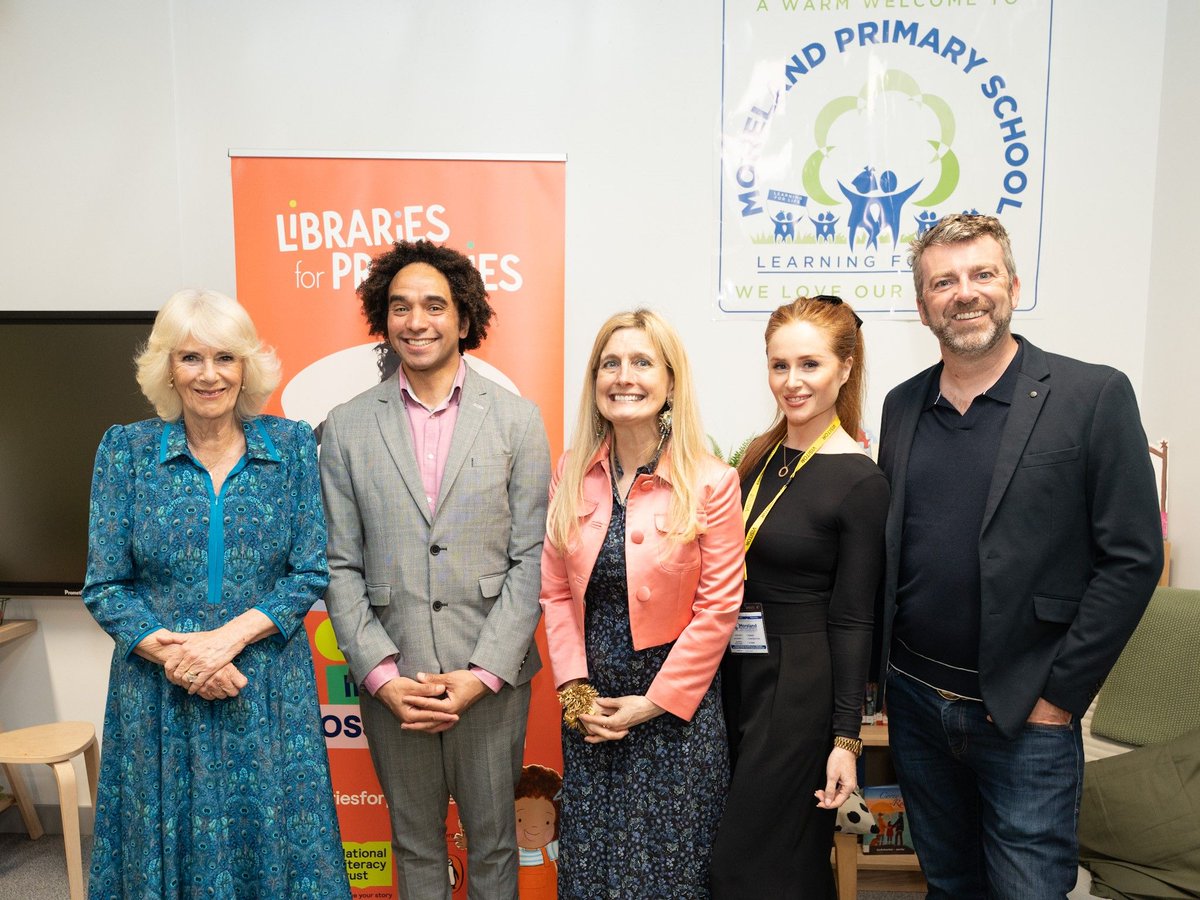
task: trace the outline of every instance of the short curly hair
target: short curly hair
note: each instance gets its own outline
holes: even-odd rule
[[[547,800],[553,805],[555,812],[555,823],[553,839],[558,839],[560,835],[562,777],[554,769],[535,764],[529,764],[524,766],[515,789],[515,799],[536,798]]]
[[[448,281],[460,321],[468,324],[467,336],[459,339],[459,352],[476,349],[485,338],[495,312],[488,300],[482,277],[470,259],[458,251],[423,240],[414,242],[398,241],[387,251],[374,258],[367,275],[357,289],[371,334],[387,339],[387,325],[390,284],[400,270],[413,263],[424,263],[438,270]]]
[[[147,343],[136,358],[137,379],[143,393],[165,421],[177,421],[183,413],[182,399],[172,384],[171,355],[184,342],[193,339],[205,345],[232,353],[243,362],[243,386],[235,407],[235,415],[242,422],[258,415],[281,379],[281,367],[274,350],[261,342],[249,314],[232,298],[214,291],[187,289],[172,295],[159,311]]]

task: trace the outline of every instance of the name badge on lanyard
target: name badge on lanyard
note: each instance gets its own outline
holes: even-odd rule
[[[742,607],[730,640],[730,652],[734,654],[764,655],[768,653],[762,605],[758,603],[745,603]]]

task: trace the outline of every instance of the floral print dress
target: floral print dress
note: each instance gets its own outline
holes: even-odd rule
[[[243,424],[247,449],[215,497],[208,474],[188,451],[183,425],[155,419],[109,429],[97,453],[92,490],[85,604],[116,644],[110,672],[89,890],[90,898],[265,900],[349,897],[304,616],[327,586],[326,533],[317,477],[315,441],[309,426],[265,415]],[[159,628],[188,632],[215,628],[252,607],[268,615],[280,632],[247,646],[233,662],[250,681],[237,697],[209,702],[168,682],[161,668],[132,652],[143,638]]]
[[[709,856],[723,809],[728,780],[728,752],[718,678],[704,696],[690,723],[667,712],[634,728],[621,740],[587,745],[579,732],[563,727],[564,764],[558,888],[560,900],[607,898],[614,900],[708,897]],[[602,697],[644,695],[674,645],[670,644],[634,651],[630,629],[625,558],[626,515],[614,488],[612,518],[585,594],[585,639],[589,679]]]

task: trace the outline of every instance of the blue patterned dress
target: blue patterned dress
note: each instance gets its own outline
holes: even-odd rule
[[[92,489],[85,604],[116,644],[110,673],[89,890],[89,898],[270,900],[349,897],[309,648],[302,618],[327,585],[326,532],[319,492],[315,441],[309,426],[265,415],[243,425],[247,449],[214,498],[210,476],[189,453],[182,424],[154,419],[108,429],[97,453]],[[132,653],[135,646],[155,629],[191,632],[215,628],[253,607],[268,615],[280,632],[247,646],[233,662],[250,681],[236,698],[207,701],[168,682],[161,667]]]
[[[675,900],[698,900],[709,897],[709,857],[723,811],[729,773],[728,751],[718,675],[688,723],[667,712],[635,727],[621,740],[588,745],[578,731],[562,727],[564,762],[558,888],[559,900]],[[630,628],[625,553],[626,511],[614,490],[611,521],[585,593],[585,643],[589,679],[601,696],[645,695],[673,644],[634,650]]]

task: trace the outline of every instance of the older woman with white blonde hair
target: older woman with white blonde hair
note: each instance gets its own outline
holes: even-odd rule
[[[549,653],[564,712],[563,741],[564,763],[558,897],[705,897],[708,892],[708,860],[724,804],[728,775],[728,756],[717,669],[737,619],[742,596],[743,531],[737,473],[707,452],[686,354],[677,334],[660,316],[646,309],[612,315],[601,327],[590,356],[571,449],[561,459],[553,482],[542,564],[542,594]]]
[[[280,379],[275,353],[262,345],[247,312],[231,298],[211,291],[179,291],[164,304],[137,364],[137,379],[159,417],[108,429],[98,450],[92,485],[85,604],[116,645],[110,675],[89,889],[90,897],[344,898],[349,897],[304,617],[327,586],[326,539],[312,430],[306,425],[259,413]]]

